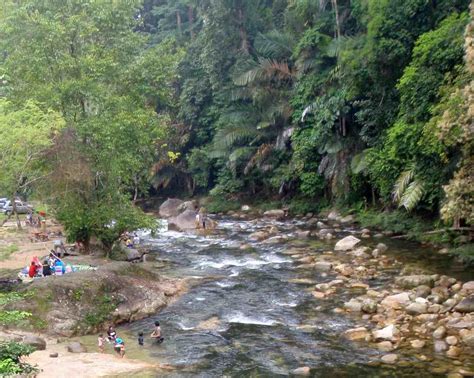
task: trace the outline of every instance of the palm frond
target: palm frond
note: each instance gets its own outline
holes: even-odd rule
[[[405,207],[406,210],[409,211],[413,210],[420,201],[423,196],[424,192],[424,187],[423,183],[417,180],[413,180],[409,185],[403,193],[403,195],[399,204],[399,207]]]
[[[236,149],[229,155],[228,160],[228,166],[234,174],[236,174],[239,163],[243,160],[248,160],[253,154],[256,148],[252,147],[240,147]]]
[[[368,158],[368,149],[367,149],[356,155],[352,158],[351,163],[351,169],[354,174],[358,174],[363,172],[367,170],[369,161],[368,162],[367,156]]]
[[[219,130],[214,137],[214,150],[227,150],[235,144],[251,140],[257,136],[257,132],[254,128],[243,126],[236,125],[232,125]]]
[[[244,174],[248,174],[253,167],[257,167],[260,168],[265,160],[270,155],[273,150],[273,145],[269,144],[264,144],[259,147],[257,151],[252,157],[247,164],[244,170]]]
[[[277,30],[272,31],[262,35],[261,32],[257,37],[255,41],[255,48],[259,56],[275,59],[289,58],[292,53],[292,49],[295,43],[294,39],[291,35],[287,33],[283,33]]]
[[[263,58],[258,58],[258,66],[246,71],[235,79],[234,80],[234,84],[241,86],[245,86],[254,82],[258,80],[270,79],[276,77],[281,80],[293,78],[295,75],[295,71],[291,69],[286,61],[277,61],[273,59]]]
[[[397,180],[395,184],[393,189],[392,194],[393,201],[397,203],[401,203],[402,198],[408,186],[413,179],[414,175],[414,170],[415,169],[411,168],[402,173]]]

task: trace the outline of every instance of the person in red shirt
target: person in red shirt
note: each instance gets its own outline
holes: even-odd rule
[[[36,275],[38,268],[38,267],[34,261],[32,261],[30,266],[29,268],[29,272],[28,274],[30,278],[32,278]]]

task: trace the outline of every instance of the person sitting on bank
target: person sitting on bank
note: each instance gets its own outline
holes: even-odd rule
[[[64,257],[66,252],[66,250],[63,241],[60,239],[55,239],[53,242],[54,249],[54,253],[59,257]]]

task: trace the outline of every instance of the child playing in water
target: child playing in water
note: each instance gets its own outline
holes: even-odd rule
[[[144,336],[143,332],[140,332],[138,335],[138,344],[141,346],[145,345],[144,344]]]
[[[98,348],[100,352],[100,353],[104,353],[104,345],[105,337],[104,339],[103,334],[99,334],[98,339]]]
[[[114,349],[118,355],[122,358],[124,357],[125,351],[124,341],[120,338],[117,337],[115,340]]]

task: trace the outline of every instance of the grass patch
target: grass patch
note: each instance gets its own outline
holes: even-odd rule
[[[94,310],[86,314],[84,318],[84,322],[89,326],[93,327],[97,327],[101,325],[109,319],[111,314],[115,309],[118,303],[116,299],[111,296],[105,294],[100,297],[95,299],[94,304]]]
[[[20,249],[19,248],[16,244],[11,244],[9,245],[0,247],[0,261],[8,259],[12,253],[16,252]]]

